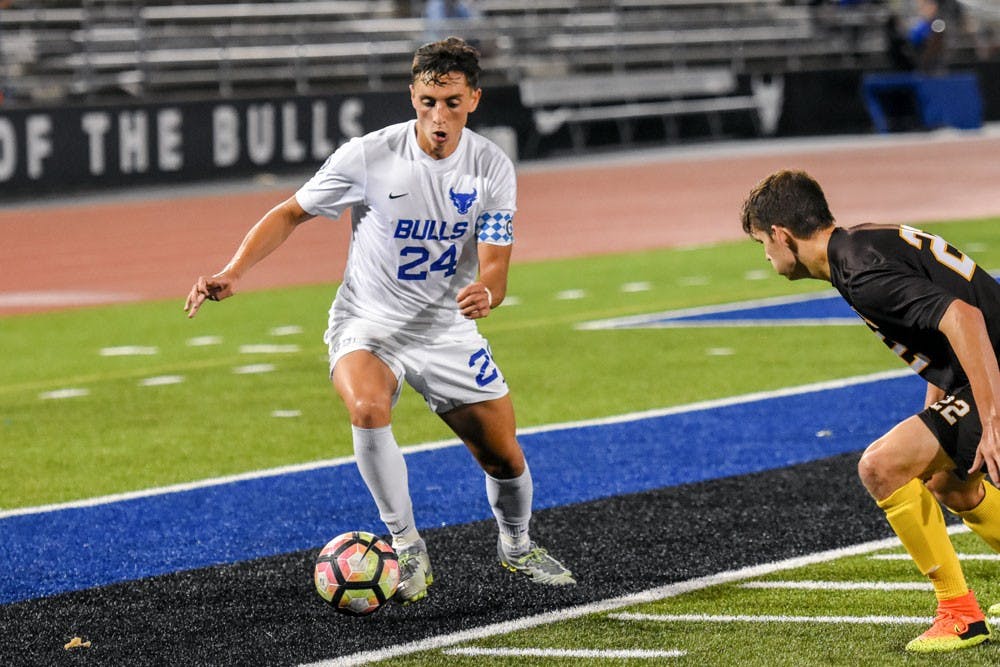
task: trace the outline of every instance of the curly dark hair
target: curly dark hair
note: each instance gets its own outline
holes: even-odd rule
[[[782,170],[772,174],[756,185],[744,202],[741,216],[743,229],[748,235],[755,229],[771,235],[772,225],[778,225],[788,228],[796,238],[809,239],[817,232],[833,225],[835,221],[821,188],[817,181],[803,171]]]
[[[464,40],[458,37],[451,36],[444,39],[421,46],[415,53],[412,65],[412,81],[420,80],[433,85],[442,85],[443,79],[448,75],[456,72],[464,74],[470,87],[476,90],[479,86],[479,77],[482,71],[479,62],[480,53]]]

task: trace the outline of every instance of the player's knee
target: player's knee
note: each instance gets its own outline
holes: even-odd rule
[[[518,477],[523,473],[525,468],[523,460],[519,464],[515,462],[503,460],[494,460],[492,461],[481,461],[481,466],[486,474],[497,479],[512,479]]]
[[[486,474],[497,479],[511,479],[520,476],[524,472],[526,465],[523,453],[518,449],[499,451],[480,449],[474,452],[477,461]]]
[[[878,472],[877,464],[874,456],[869,449],[864,452],[858,462],[857,467],[858,476],[867,489],[870,481],[876,479]]]
[[[871,495],[877,499],[882,499],[908,480],[903,479],[901,483],[897,483],[892,462],[888,460],[881,448],[872,444],[862,455],[858,463],[858,475],[862,483]]]
[[[362,398],[356,398],[346,403],[350,416],[352,425],[361,428],[378,428],[389,424],[391,417],[391,406],[384,401]]]

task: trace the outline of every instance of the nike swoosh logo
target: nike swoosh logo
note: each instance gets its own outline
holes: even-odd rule
[[[395,199],[409,195],[407,194],[409,193],[395,194],[394,194],[390,192],[389,194],[389,198],[390,200]]]

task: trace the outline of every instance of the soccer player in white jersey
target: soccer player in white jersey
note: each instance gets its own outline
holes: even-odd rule
[[[506,383],[474,321],[489,315],[505,298],[517,190],[513,165],[497,146],[464,126],[480,100],[478,52],[462,40],[454,37],[419,47],[413,60],[410,96],[417,118],[346,142],[296,194],[267,213],[248,233],[228,265],[216,275],[197,279],[184,308],[192,318],[206,300],[218,301],[233,295],[243,274],[281,244],[298,225],[318,215],[334,219],[351,209],[352,237],[343,282],[332,305],[325,339],[329,346],[331,378],[350,415],[357,464],[390,533],[403,570],[397,596],[403,603],[422,599],[434,579],[426,546],[416,527],[408,485],[406,464],[391,429],[391,412],[405,379],[466,445],[484,471],[487,496],[499,526],[498,555],[502,566],[544,585],[575,584],[570,571],[530,539],[528,531],[532,498],[532,478],[515,434],[515,416]]]

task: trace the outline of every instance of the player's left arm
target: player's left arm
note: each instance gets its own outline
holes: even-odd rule
[[[970,473],[980,469],[984,463],[994,484],[1000,483],[1000,369],[981,310],[957,298],[948,306],[937,328],[946,336],[970,382],[972,393],[979,411],[982,428],[982,435]]]
[[[470,319],[477,319],[485,317],[504,300],[506,293],[512,245],[497,245],[486,243],[478,243],[479,279],[458,291],[457,299],[462,315]]]

